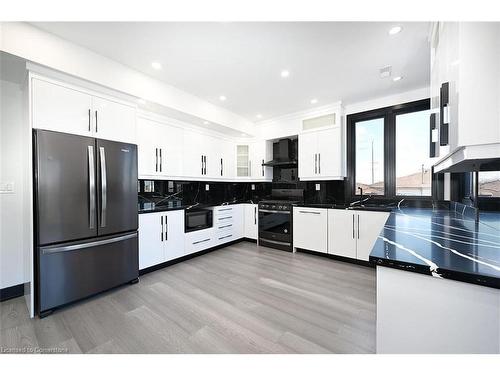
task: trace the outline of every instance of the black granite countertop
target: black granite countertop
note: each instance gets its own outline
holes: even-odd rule
[[[218,206],[223,205],[227,205],[247,203],[254,203],[250,201],[239,201],[225,202],[203,203],[199,203],[195,204],[186,202],[182,200],[177,199],[175,200],[170,200],[164,201],[159,204],[149,201],[144,201],[146,200],[139,201],[138,208],[138,213],[141,214],[159,212],[178,210],[195,209],[199,209]]]
[[[392,211],[370,254],[370,262],[376,265],[385,266],[429,275],[440,278],[446,278],[500,289],[500,213],[492,212],[482,212],[478,222],[472,218],[450,210],[442,210],[406,208]]]

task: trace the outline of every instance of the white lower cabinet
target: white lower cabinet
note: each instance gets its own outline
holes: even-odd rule
[[[356,259],[356,235],[355,231],[356,213],[350,210],[330,209],[328,211],[328,253],[334,255]]]
[[[176,211],[151,213],[139,215],[139,269],[144,269],[185,255],[184,248],[184,210]]]
[[[244,212],[244,237],[257,240],[258,236],[258,204],[247,204],[242,204]]]
[[[190,232],[185,234],[184,242],[185,246],[185,251],[186,255],[195,253],[199,251],[205,250],[211,247],[215,246],[214,233],[213,227],[206,229]]]
[[[378,236],[382,230],[385,223],[389,215],[389,212],[362,211],[334,209],[328,209],[328,253],[331,254],[365,261],[369,261],[369,255]]]
[[[213,225],[215,233],[215,246],[242,238],[244,235],[244,210],[243,205],[240,204],[236,205],[219,206],[214,208],[214,220]]]
[[[327,209],[323,209],[303,207],[293,207],[293,244],[294,248],[298,248],[325,253],[327,253],[328,247],[328,214]]]

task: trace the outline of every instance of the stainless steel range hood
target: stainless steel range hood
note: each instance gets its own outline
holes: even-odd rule
[[[488,171],[496,171],[500,170],[500,143],[494,143],[493,144],[466,146],[460,147],[450,154],[438,161],[434,166],[434,173],[457,172]]]

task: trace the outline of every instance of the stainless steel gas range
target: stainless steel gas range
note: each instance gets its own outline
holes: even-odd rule
[[[292,234],[293,222],[292,212],[294,203],[301,203],[303,200],[303,189],[272,189],[272,196],[268,199],[260,201],[258,206],[259,216],[259,245],[287,251],[293,251],[293,238]]]

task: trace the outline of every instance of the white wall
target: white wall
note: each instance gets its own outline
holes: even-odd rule
[[[63,72],[110,88],[166,107],[184,113],[249,134],[254,134],[254,124],[242,117],[221,107],[216,106],[202,99],[157,80],[110,59],[25,23],[12,22],[6,23],[0,23],[1,30],[0,49],[9,53]]]
[[[364,101],[345,105],[345,115],[353,114],[370,110],[382,108],[398,104],[400,104],[418,100],[430,98],[430,87],[425,87],[397,94],[381,97],[376,98]]]
[[[23,126],[23,93],[20,85],[8,81],[0,80],[0,183],[13,182],[15,191],[11,194],[0,194],[0,288],[21,284],[25,282],[24,255],[24,227],[30,219],[24,215],[25,169],[23,165],[25,161],[24,153],[26,149],[26,132]]]

